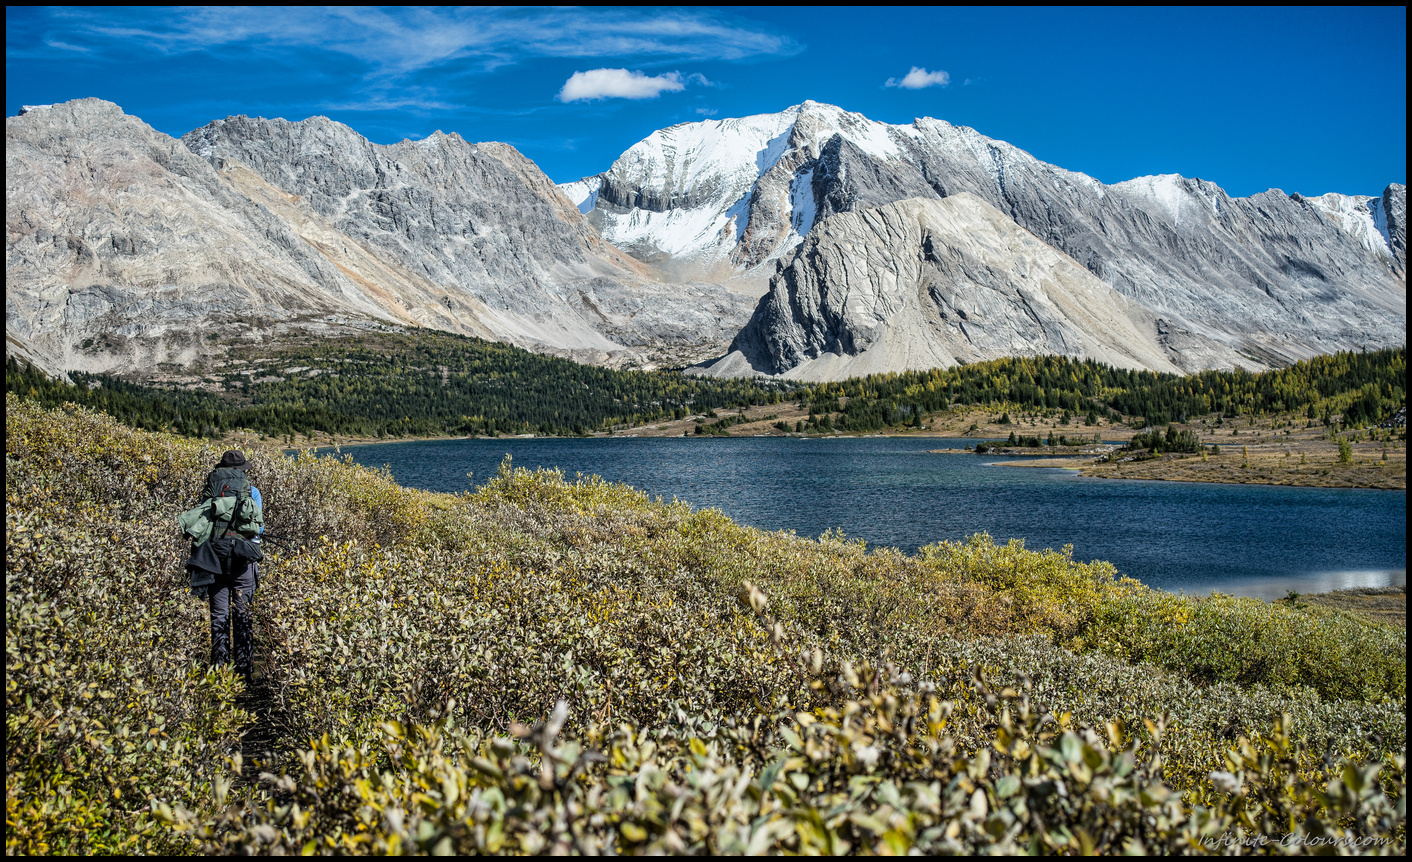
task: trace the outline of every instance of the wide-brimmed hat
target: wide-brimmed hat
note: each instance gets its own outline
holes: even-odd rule
[[[228,450],[223,455],[216,469],[225,468],[234,468],[240,470],[247,470],[250,465],[248,461],[242,452],[238,450]]]

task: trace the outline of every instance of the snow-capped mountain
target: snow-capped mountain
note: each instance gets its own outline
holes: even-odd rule
[[[968,191],[1163,320],[1170,361],[1187,370],[1230,364],[1236,356],[1253,365],[1276,365],[1331,350],[1406,343],[1406,188],[1392,183],[1377,197],[1335,195],[1307,198],[1275,190],[1235,199],[1213,182],[1173,175],[1142,177],[1111,185],[1039,160],[1022,149],[932,117],[892,126],[829,105],[807,102],[777,114],[684,124],[662,130],[631,147],[604,173],[562,187],[607,239],[646,261],[682,257],[729,262],[742,269],[778,260],[786,267],[804,235],[831,216],[912,198],[937,199]],[[782,367],[772,360],[764,367],[781,374]]]
[[[749,266],[776,257],[794,247],[815,223],[811,169],[828,139],[841,134],[873,157],[885,159],[901,155],[888,126],[834,106],[808,101],[779,113],[681,124],[657,131],[625,152],[606,173],[559,186],[611,242],[647,261],[663,256],[701,258],[703,262],[727,258]]]

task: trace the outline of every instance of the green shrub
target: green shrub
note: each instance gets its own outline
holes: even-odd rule
[[[219,455],[168,437],[161,446],[110,421],[86,412],[22,409],[11,397],[7,401],[6,498],[6,721],[7,853],[83,854],[181,851],[181,837],[159,826],[146,807],[156,792],[188,805],[200,804],[252,716],[235,703],[241,687],[229,672],[208,670],[208,631],[201,609],[193,604],[174,571],[182,554],[165,500],[196,493],[199,463]]]
[[[1404,848],[1405,634],[1342,616],[1220,596],[1198,599],[1153,592],[1103,564],[979,536],[906,554],[828,534],[817,540],[741,527],[719,512],[654,500],[626,486],[504,466],[482,489],[455,496],[411,491],[348,461],[247,451],[271,529],[296,541],[268,552],[257,603],[257,688],[206,668],[206,609],[185,592],[174,515],[191,503],[218,450],[126,428],[84,410],[45,411],[7,397],[7,851],[16,852],[587,850],[950,852],[1143,848],[1174,853],[1222,830],[1390,837]],[[1213,772],[1236,775],[1244,791],[1223,796]],[[1018,695],[978,684],[977,676],[1018,685]],[[544,726],[561,700],[569,711]]]
[[[160,814],[213,852],[261,853],[604,854],[1070,854],[1227,853],[1230,846],[1265,835],[1281,847],[1316,840],[1389,855],[1405,852],[1405,763],[1348,765],[1328,781],[1308,775],[1310,756],[1292,739],[1287,715],[1262,734],[1235,739],[1203,793],[1182,795],[1165,780],[1161,741],[1173,730],[1156,721],[1133,727],[1115,720],[1093,729],[1037,708],[1026,690],[994,690],[978,675],[962,700],[942,699],[891,665],[824,667],[818,656],[798,658],[796,670],[842,696],[837,708],[783,711],[748,722],[702,720],[681,712],[657,730],[600,724],[560,740],[569,711],[562,701],[547,721],[492,737],[445,720],[431,726],[385,723],[376,738],[355,744],[323,737],[288,772],[268,779],[272,792],[260,805],[230,807],[213,819],[165,806]],[[970,713],[985,724],[988,740],[972,750],[958,745],[952,726]]]

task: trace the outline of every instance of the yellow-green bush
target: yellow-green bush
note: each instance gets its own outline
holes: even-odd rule
[[[107,853],[172,850],[181,838],[153,820],[146,806],[155,792],[192,805],[204,802],[223,755],[235,747],[251,716],[234,703],[240,687],[230,673],[208,669],[208,627],[176,573],[182,549],[174,534],[168,501],[195,493],[203,451],[175,438],[153,447],[149,438],[87,413],[24,409],[7,402],[6,499],[6,717],[7,851],[27,853]]]
[[[257,686],[207,671],[205,606],[186,595],[174,515],[192,502],[219,450],[125,428],[81,410],[47,412],[7,398],[7,847],[11,852],[224,850],[388,852],[581,849],[793,852],[810,849],[965,851],[1123,849],[1130,840],[1175,853],[1212,829],[1346,832],[1404,843],[1405,633],[1340,617],[1232,599],[1170,597],[1118,576],[1110,566],[978,538],[909,556],[829,535],[817,541],[742,527],[715,511],[659,502],[624,486],[506,467],[481,490],[451,497],[398,488],[388,476],[333,459],[248,451],[272,531],[296,540],[280,550],[268,544],[257,602]],[[996,736],[1007,703],[1031,750],[1032,758]],[[1002,682],[1025,680],[1022,699],[976,685],[977,673]],[[1241,773],[1244,791],[1223,796],[1213,772]],[[1056,799],[1042,788],[1060,774],[1078,792]],[[564,701],[561,727],[531,729]],[[1050,713],[1077,742],[1037,723]],[[1069,776],[1075,750],[1091,774]],[[1382,768],[1376,789],[1365,780],[1372,763]],[[929,717],[950,708],[944,727]]]
[[[1336,848],[1385,856],[1405,853],[1405,760],[1396,757],[1390,767],[1347,764],[1326,782],[1306,778],[1307,758],[1290,736],[1288,715],[1254,738],[1237,738],[1198,803],[1187,800],[1164,781],[1160,740],[1172,731],[1150,720],[1135,731],[1114,720],[1097,732],[1036,708],[1027,691],[993,690],[978,676],[963,701],[941,700],[925,686],[913,686],[897,668],[843,665],[824,673],[818,656],[800,658],[797,670],[840,695],[840,706],[759,716],[747,723],[705,721],[682,714],[654,733],[625,724],[589,726],[578,739],[559,740],[568,712],[562,701],[547,721],[490,738],[446,720],[430,726],[384,723],[376,737],[354,744],[321,737],[288,772],[266,778],[274,793],[255,806],[231,806],[214,818],[163,806],[161,816],[213,852],[263,853],[456,854],[508,853],[661,854],[1102,854],[1292,852]],[[972,751],[957,745],[952,727],[969,715],[994,729],[990,742]]]

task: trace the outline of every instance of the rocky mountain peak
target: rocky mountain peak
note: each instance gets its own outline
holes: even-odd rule
[[[653,133],[624,152],[605,173],[561,186],[582,212],[590,213],[605,238],[647,261],[680,256],[703,261],[728,260],[746,268],[774,258],[791,248],[812,225],[813,203],[808,168],[831,138],[840,134],[872,156],[887,159],[901,152],[888,126],[826,103],[806,101],[777,113],[679,124]]]
[[[1381,205],[1375,219],[1375,225],[1387,239],[1393,258],[1393,270],[1405,283],[1407,263],[1407,204],[1406,185],[1393,183],[1387,186],[1381,196]]]
[[[1124,295],[1162,317],[1169,329],[1237,352],[1192,348],[1180,360],[1195,370],[1217,356],[1240,356],[1246,366],[1279,364],[1340,347],[1371,347],[1405,343],[1405,194],[1392,185],[1382,197],[1331,195],[1307,199],[1275,190],[1235,199],[1213,181],[1170,174],[1142,177],[1111,185],[1039,160],[1020,148],[942,120],[922,117],[909,125],[886,125],[829,105],[803,103],[777,115],[674,127],[673,137],[695,142],[672,153],[676,182],[670,195],[654,193],[657,209],[646,214],[631,202],[657,181],[645,149],[631,148],[613,167],[614,202],[580,206],[606,235],[634,253],[721,257],[746,270],[789,257],[811,229],[840,214],[881,207],[899,200],[975,195]],[[738,167],[725,194],[718,184],[702,195],[687,182],[696,166],[729,162]],[[756,129],[754,137],[728,145],[712,132],[733,122]],[[1319,320],[1307,312],[1320,307]]]
[[[79,100],[7,118],[7,351],[21,352],[49,369],[153,371],[166,362],[180,367],[219,355],[233,339],[263,340],[363,326],[423,326],[486,337],[589,361],[613,363],[683,362],[720,352],[748,316],[753,299],[715,284],[662,284],[662,277],[611,247],[530,160],[505,144],[476,145],[451,132],[382,147],[324,116],[300,121],[230,116],[174,140],[101,100]]]
[[[725,375],[764,373],[795,379],[824,380],[897,370],[918,370],[1004,356],[1053,354],[1089,357],[1120,366],[1174,371],[1179,369],[1160,340],[1151,312],[1129,301],[1061,253],[1044,244],[976,195],[962,193],[945,198],[910,199],[838,214],[820,223],[790,255],[780,260],[768,292],[724,359],[704,368],[705,373]],[[1206,344],[1203,348],[1229,354],[1221,345]]]

